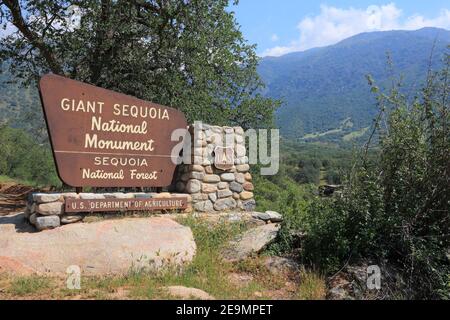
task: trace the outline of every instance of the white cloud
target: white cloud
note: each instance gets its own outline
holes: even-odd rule
[[[450,29],[450,10],[446,9],[442,10],[437,17],[428,19],[420,15],[414,15],[409,17],[403,18],[402,10],[397,7],[394,2],[382,6],[372,5],[365,9],[358,9],[351,7],[347,9],[338,8],[331,6],[321,5],[321,11],[319,15],[305,18],[299,22],[297,27],[300,33],[299,38],[292,41],[286,46],[278,46],[265,50],[261,56],[279,56],[291,52],[306,50],[315,47],[319,47],[334,44],[344,39],[363,32],[395,30],[414,30],[426,27],[438,27]]]
[[[275,42],[279,40],[279,38],[277,34],[273,34],[271,37],[271,41],[274,42]]]
[[[439,27],[447,29],[450,29],[450,10],[446,9],[441,11],[440,15],[438,17],[431,19],[427,19],[419,15],[409,17],[405,23],[405,29],[412,30],[421,28],[426,27]]]

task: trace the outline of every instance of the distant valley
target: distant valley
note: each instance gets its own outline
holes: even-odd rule
[[[425,28],[417,31],[395,31],[363,33],[342,41],[336,45],[288,54],[280,57],[267,57],[262,59],[258,70],[266,85],[264,95],[283,100],[283,106],[277,111],[277,122],[283,136],[302,141],[318,141],[349,142],[362,138],[367,132],[377,111],[374,97],[365,78],[370,73],[380,87],[389,87],[391,75],[404,75],[404,92],[412,97],[418,91],[425,80],[433,48],[432,69],[439,69],[446,48],[450,43],[450,31],[433,28]],[[388,67],[387,52],[393,61],[393,74]]]

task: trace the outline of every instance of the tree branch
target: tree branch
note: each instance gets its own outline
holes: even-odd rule
[[[95,46],[93,58],[91,65],[92,74],[90,79],[91,83],[98,85],[98,83],[104,64],[104,59],[105,47],[111,44],[107,41],[105,41],[108,36],[108,33],[106,29],[109,24],[109,19],[111,12],[111,6],[112,4],[110,0],[102,0],[101,5],[100,20],[97,25],[95,39]],[[112,38],[112,35],[109,37]]]
[[[57,61],[53,54],[46,44],[43,41],[41,37],[30,29],[23,18],[22,14],[18,0],[4,0],[3,2],[10,11],[12,18],[12,23],[32,45],[36,47],[40,52],[46,61],[50,69],[54,73],[63,75],[63,72],[61,66]]]
[[[143,8],[151,12],[159,14],[161,9],[148,2],[140,0],[133,0],[133,3],[140,8]]]

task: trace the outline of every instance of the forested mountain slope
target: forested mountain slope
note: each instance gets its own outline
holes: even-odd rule
[[[425,28],[417,31],[395,31],[363,33],[344,40],[335,45],[289,54],[279,57],[267,57],[262,59],[259,68],[259,73],[267,85],[265,95],[275,98],[281,98],[284,102],[283,106],[278,110],[277,121],[283,135],[292,138],[303,138],[307,140],[337,136],[341,139],[351,139],[351,132],[356,132],[356,136],[363,134],[365,129],[369,126],[376,111],[373,96],[367,83],[366,75],[370,73],[379,85],[387,86],[391,83],[390,78],[392,74],[388,67],[387,52],[392,59],[394,75],[404,75],[404,91],[413,96],[425,79],[430,61],[430,56],[433,51],[432,67],[438,69],[446,48],[450,43],[450,31],[433,28]]]

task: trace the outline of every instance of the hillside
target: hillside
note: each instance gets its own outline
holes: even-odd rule
[[[423,82],[427,72],[434,41],[436,40],[433,62],[433,68],[438,68],[447,45],[450,45],[450,31],[433,28],[425,28],[417,31],[396,31],[363,33],[342,41],[336,45],[288,54],[280,57],[265,57],[260,63],[259,72],[267,86],[264,94],[270,97],[283,99],[284,103],[277,113],[277,121],[283,135],[292,138],[297,138],[308,141],[317,139],[348,141],[364,135],[376,111],[373,96],[367,83],[365,76],[370,73],[379,85],[388,86],[390,72],[387,66],[387,52],[389,52],[394,64],[394,75],[404,75],[404,91],[412,96]]]
[[[0,70],[0,125],[7,123],[13,127],[22,128],[35,135],[37,135],[38,140],[43,140],[46,135],[46,131],[39,99],[37,87],[24,87],[13,81],[14,77],[8,72],[6,63],[4,63]]]
[[[366,75],[370,73],[379,84],[388,86],[390,73],[387,66],[387,51],[392,56],[395,75],[404,75],[404,91],[412,95],[420,88],[426,74],[434,41],[436,40],[433,62],[433,68],[438,68],[445,49],[450,42],[450,31],[433,28],[426,28],[416,31],[396,31],[364,33],[344,40],[335,45],[288,54],[280,57],[267,57],[261,60],[258,71],[267,86],[264,92],[265,96],[282,99],[284,103],[277,113],[277,122],[283,136],[298,139],[303,142],[315,141],[340,142],[353,142],[364,139],[376,111],[374,99],[366,80]],[[23,127],[34,134],[38,133],[40,139],[45,137],[45,127],[36,88],[23,88],[16,84],[11,84],[12,77],[7,71],[4,63],[0,77],[0,124],[8,121],[14,127]]]

